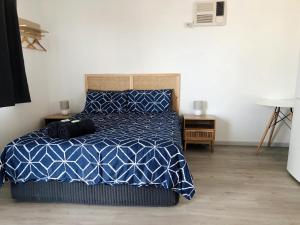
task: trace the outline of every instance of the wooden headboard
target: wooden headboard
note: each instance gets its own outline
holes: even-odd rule
[[[101,90],[105,91],[109,90],[116,91],[120,91],[133,89],[138,90],[150,90],[169,89],[173,89],[172,106],[173,110],[179,113],[180,101],[180,74],[120,74],[85,74],[85,87],[86,91],[89,90]]]

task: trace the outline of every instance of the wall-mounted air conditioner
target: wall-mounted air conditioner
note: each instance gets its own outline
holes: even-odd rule
[[[226,24],[226,14],[227,5],[225,0],[222,1],[214,0],[203,1],[195,3],[194,14],[194,20],[192,25],[195,26],[221,26]]]

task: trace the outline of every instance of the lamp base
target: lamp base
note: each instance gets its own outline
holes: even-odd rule
[[[65,110],[61,110],[61,114],[65,116],[69,115],[70,111],[71,110],[67,109]]]
[[[198,116],[202,115],[202,110],[194,110],[194,115]]]

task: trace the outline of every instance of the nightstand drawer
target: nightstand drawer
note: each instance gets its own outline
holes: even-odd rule
[[[214,129],[185,129],[184,135],[184,139],[186,140],[203,141],[209,141],[214,140],[215,133]]]

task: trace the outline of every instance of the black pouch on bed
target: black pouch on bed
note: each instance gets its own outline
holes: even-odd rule
[[[46,129],[45,131],[46,135],[47,135],[52,138],[58,138],[58,128],[61,122],[52,122],[48,124]]]
[[[87,134],[94,133],[96,130],[96,128],[92,120],[88,119],[82,119],[84,120],[76,121],[72,121],[63,123],[62,122],[58,128],[58,138],[67,139],[69,139],[75,137],[82,136]]]
[[[48,125],[46,129],[46,133],[49,137],[54,138],[69,139],[75,137],[82,136],[88,134],[93,133],[97,130],[92,120],[88,119],[82,119],[84,120],[73,121],[57,122],[53,122]]]

